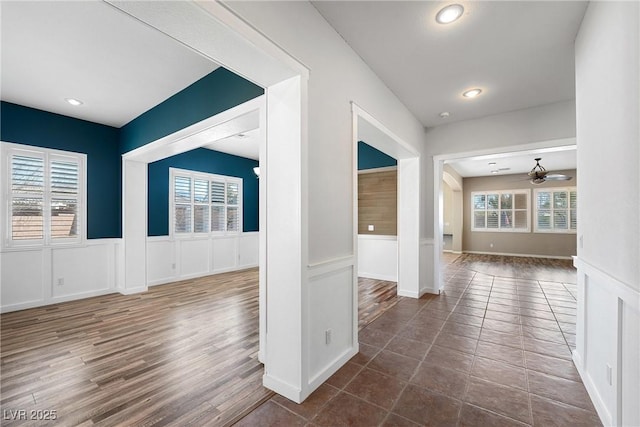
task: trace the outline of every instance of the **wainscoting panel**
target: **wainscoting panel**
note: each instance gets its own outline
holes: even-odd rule
[[[210,243],[209,238],[205,239],[182,239],[176,240],[179,265],[179,270],[181,278],[187,278],[203,276],[209,273],[210,269],[208,256]]]
[[[1,312],[6,312],[41,306],[115,292],[117,287],[119,275],[118,269],[118,260],[121,254],[121,239],[91,239],[80,246],[58,247],[49,247],[38,249],[11,249],[0,253],[1,271]]]
[[[249,232],[231,236],[220,236],[192,239],[172,239],[168,236],[147,237],[147,271],[148,285],[151,286],[213,274],[258,266],[259,244],[259,232]]]
[[[2,265],[1,290],[2,312],[15,310],[26,307],[30,305],[34,306],[44,301],[44,283],[43,254],[44,250],[32,250],[28,251],[21,251],[3,252],[0,256],[0,261]]]
[[[308,325],[309,329],[303,336],[307,336],[307,352],[309,359],[306,384],[311,390],[317,387],[349,360],[358,350],[357,335],[357,305],[354,299],[357,294],[357,282],[354,283],[354,256],[347,256],[314,265],[308,267],[308,289],[306,293],[306,315],[307,321],[302,325]],[[346,329],[345,325],[352,325]]]
[[[391,281],[397,282],[398,278],[398,244],[396,236],[373,235],[358,235],[358,276],[380,280]]]
[[[114,271],[113,250],[109,245],[92,245],[82,248],[52,249],[52,295],[54,299],[67,296],[76,296],[81,297],[88,292],[104,291],[109,290],[113,282]]]
[[[211,240],[212,260],[212,272],[218,272],[228,271],[235,268],[239,265],[239,261],[237,253],[239,237],[233,236],[235,237],[218,238]]]
[[[164,281],[168,279],[173,280],[177,275],[177,266],[175,252],[175,246],[173,241],[167,237],[149,237],[147,241],[147,252],[148,262],[147,275],[148,285],[160,283],[165,283]]]
[[[574,355],[574,361],[592,400],[604,425],[621,426],[640,425],[640,408],[637,403],[640,395],[640,369],[638,365],[640,358],[640,292],[581,259],[575,257],[574,264],[578,271],[578,325]]]
[[[239,263],[238,267],[245,268],[253,267],[259,264],[259,233],[256,232],[252,233],[243,233],[238,242],[238,247]]]

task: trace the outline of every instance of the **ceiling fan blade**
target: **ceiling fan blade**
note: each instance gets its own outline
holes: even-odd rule
[[[572,178],[573,177],[561,174],[549,174],[545,176],[545,180],[565,181],[571,180]]]

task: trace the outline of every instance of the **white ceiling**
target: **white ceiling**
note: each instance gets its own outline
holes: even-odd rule
[[[512,153],[507,153],[496,155],[489,155],[446,162],[463,177],[496,176],[490,172],[493,170],[499,170],[498,175],[526,174],[536,165],[535,158],[541,158],[540,164],[546,169],[551,172],[572,169],[576,169],[577,160],[575,146],[535,150]],[[490,165],[488,164],[495,161],[496,165]]]
[[[588,4],[582,1],[455,1],[447,2],[425,1],[314,1],[314,6],[424,125],[428,127],[566,100],[574,99],[574,40]],[[465,8],[464,14],[457,22],[447,25],[436,24],[435,16],[439,9],[450,3],[461,3]],[[473,87],[482,88],[483,94],[474,100],[461,97],[462,92]],[[451,113],[449,119],[440,119],[439,114],[444,111]]]
[[[136,20],[102,1],[89,0],[85,1],[49,1],[1,2],[2,75],[1,80],[2,100],[103,124],[120,127],[219,67],[219,65],[188,49],[174,40]],[[84,101],[83,105],[75,108],[64,101],[70,97]]]
[[[218,140],[203,147],[230,154],[255,160],[259,160],[259,139],[260,129],[256,128],[233,136]]]
[[[313,4],[355,50],[426,126],[431,126],[574,98],[573,42],[586,7],[586,2],[460,2],[466,7],[462,19],[448,26],[436,25],[434,17],[443,2],[321,1]],[[69,116],[119,127],[216,69],[218,65],[102,1],[72,1],[0,2],[2,55],[1,92],[3,100]],[[247,138],[232,137],[211,144],[207,147],[257,160],[257,132],[246,132]],[[485,90],[481,96],[471,101],[459,96],[463,90],[477,86]],[[85,101],[81,107],[74,107],[63,101],[68,96]],[[451,117],[441,120],[437,114],[449,110]]]

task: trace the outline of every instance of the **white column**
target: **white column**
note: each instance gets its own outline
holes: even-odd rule
[[[146,247],[147,225],[147,163],[123,159],[123,240],[124,244],[123,269],[123,283],[120,283],[119,291],[124,294],[147,291],[146,270]]]
[[[419,219],[420,211],[420,162],[418,157],[398,160],[398,284],[397,295],[416,298],[420,297],[420,229],[420,223]]]
[[[303,304],[305,281],[303,274],[303,250],[306,254],[306,244],[303,240],[303,109],[302,96],[305,82],[297,76],[267,88],[267,139],[266,162],[261,158],[262,163],[268,165],[268,170],[260,179],[266,179],[266,190],[268,197],[266,217],[266,280],[266,341],[264,385],[282,395],[296,402],[300,402],[306,397],[305,392],[303,333]]]

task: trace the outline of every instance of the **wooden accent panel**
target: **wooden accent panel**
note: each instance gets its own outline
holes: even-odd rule
[[[397,170],[389,171],[367,173],[362,173],[358,175],[358,234],[397,235]],[[374,231],[368,231],[368,225],[374,225]]]

